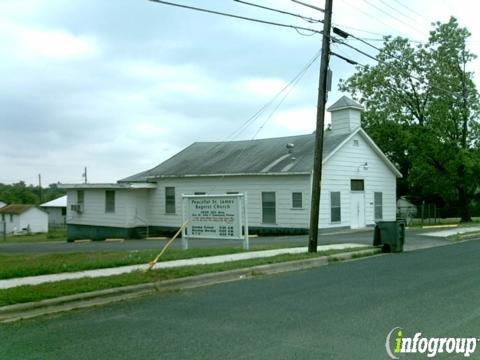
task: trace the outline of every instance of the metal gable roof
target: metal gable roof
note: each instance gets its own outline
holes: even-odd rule
[[[18,215],[23,213],[29,209],[34,207],[34,205],[20,204],[12,204],[4,206],[0,210],[0,214],[14,214]]]
[[[67,205],[67,195],[65,195],[58,198],[52,200],[48,202],[41,204],[40,207],[66,207]]]
[[[351,99],[345,96],[343,96],[333,104],[326,110],[330,112],[350,108],[352,108],[360,110],[364,110],[363,106]]]
[[[315,138],[315,134],[302,135],[255,140],[250,140],[227,142],[201,142],[195,143],[154,168],[126,178],[118,182],[132,182],[145,181],[158,177],[208,176],[215,175],[292,174],[309,174],[313,166],[313,150]],[[324,139],[324,159],[336,149],[351,134],[333,135],[330,131],[326,131]],[[292,153],[288,153],[287,144],[294,144]]]

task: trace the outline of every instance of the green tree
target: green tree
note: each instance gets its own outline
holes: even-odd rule
[[[57,184],[50,184],[48,188],[44,188],[40,189],[38,186],[28,185],[28,186],[22,181],[14,184],[0,184],[0,200],[1,200],[9,204],[32,204],[37,205],[52,200],[66,194],[65,190],[58,188]]]
[[[478,124],[479,106],[479,96],[473,80],[473,73],[467,70],[468,64],[476,57],[467,50],[466,42],[471,33],[459,25],[454,17],[446,23],[435,23],[427,44],[412,45],[407,39],[386,37],[382,48],[377,57],[378,64],[359,68],[353,76],[340,84],[340,89],[351,93],[353,97],[367,107],[363,117],[363,125],[367,131],[397,165],[404,176],[399,182],[398,194],[416,195],[424,199],[438,199],[451,206],[460,206],[462,221],[470,221],[469,203],[479,185],[478,174],[480,169],[479,144],[480,129]]]

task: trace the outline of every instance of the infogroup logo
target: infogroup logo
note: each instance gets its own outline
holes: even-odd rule
[[[418,332],[413,337],[406,337],[404,334],[403,329],[399,327],[394,327],[387,335],[385,344],[387,353],[390,358],[395,360],[398,359],[401,354],[424,354],[429,358],[433,358],[440,354],[460,354],[468,358],[475,352],[477,344],[480,340],[474,337],[468,338],[450,338],[422,337],[422,333]]]

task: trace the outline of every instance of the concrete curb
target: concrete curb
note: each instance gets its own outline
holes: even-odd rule
[[[382,250],[377,248],[336,254],[328,256],[263,265],[215,273],[209,273],[195,276],[136,285],[127,286],[77,294],[39,301],[5,306],[0,307],[0,323],[5,323],[78,309],[102,305],[134,298],[157,292],[182,290],[241,280],[262,275],[270,275],[299,270],[303,270],[326,265],[332,262],[349,260],[379,254]]]

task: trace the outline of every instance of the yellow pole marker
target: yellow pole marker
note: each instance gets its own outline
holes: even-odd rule
[[[166,250],[173,241],[180,235],[183,230],[188,224],[191,221],[189,220],[185,222],[176,233],[164,246],[161,251],[156,257],[153,261],[149,262],[149,267],[144,271],[147,272],[152,269]]]

